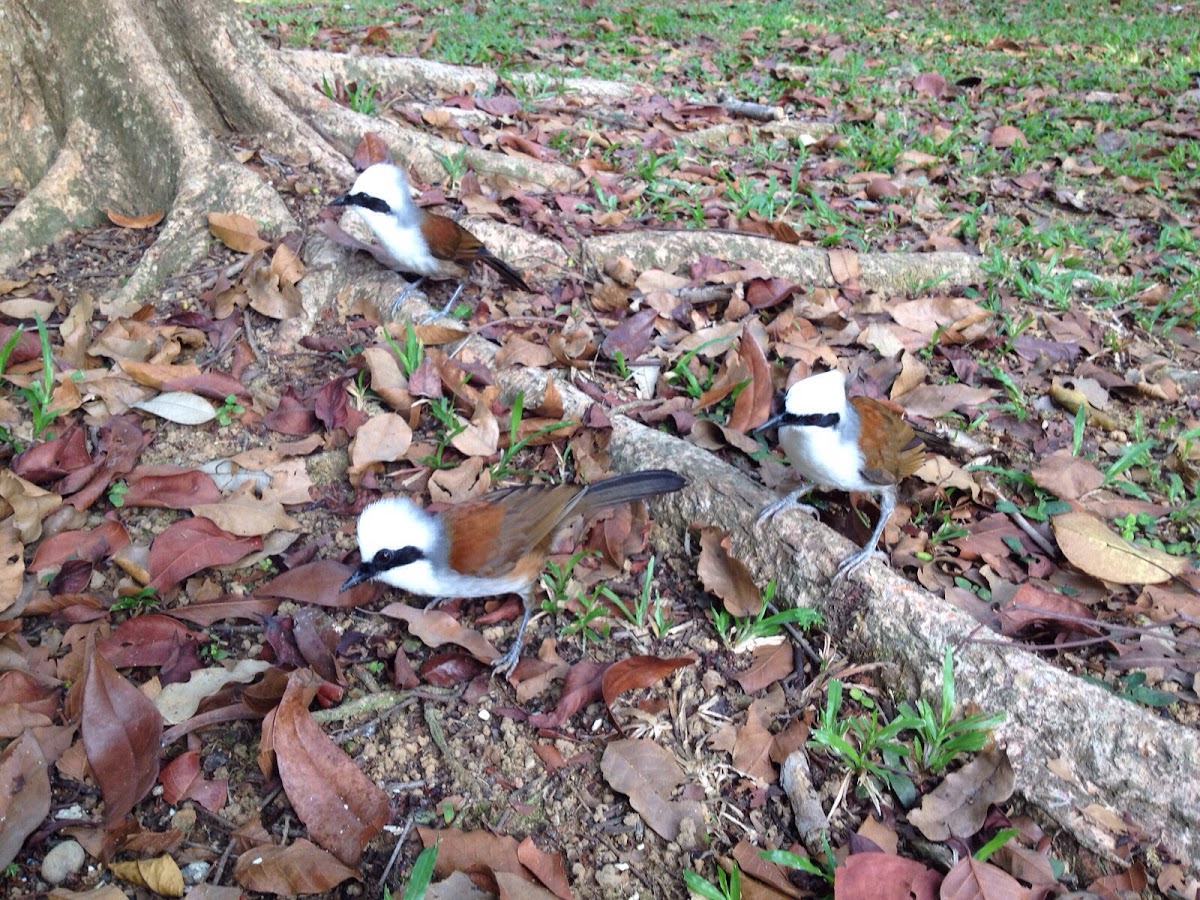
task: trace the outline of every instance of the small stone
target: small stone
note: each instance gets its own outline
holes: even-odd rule
[[[196,861],[183,866],[181,870],[182,875],[186,884],[193,885],[199,884],[205,881],[211,869],[211,863],[204,861]]]
[[[68,840],[54,846],[43,859],[40,869],[41,877],[48,883],[54,885],[60,884],[81,869],[85,861],[85,851],[79,843],[73,840]]]

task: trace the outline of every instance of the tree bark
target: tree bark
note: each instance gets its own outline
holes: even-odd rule
[[[291,98],[316,92],[275,59],[232,5],[221,0],[97,0],[80,4],[48,0],[0,0],[0,125],[9,137],[0,147],[0,179],[25,190],[25,196],[0,225],[0,270],[11,268],[67,232],[98,224],[107,208],[131,215],[168,210],[164,228],[121,293],[130,301],[141,297],[205,252],[206,211],[241,212],[281,231],[296,227],[274,188],[236,160],[228,148],[229,137],[240,135],[287,159],[310,164],[342,181],[353,174],[346,160],[309,121],[293,112]],[[332,103],[320,95],[305,98],[307,108],[331,114]]]

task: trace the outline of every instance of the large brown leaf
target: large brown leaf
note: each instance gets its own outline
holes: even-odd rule
[[[701,532],[701,551],[697,572],[704,587],[723,601],[727,611],[738,617],[757,615],[763,608],[761,593],[746,565],[729,552],[729,532],[715,527],[702,527]]]
[[[154,705],[131,683],[119,674],[97,649],[92,648],[86,668],[81,707],[81,732],[88,763],[100,786],[105,803],[105,823],[111,824],[123,818],[154,786],[160,766],[159,753],[163,720]]]
[[[651,829],[667,840],[674,841],[679,837],[682,823],[688,819],[694,824],[696,834],[703,834],[704,822],[703,808],[697,800],[672,800],[671,796],[675,788],[687,778],[672,753],[649,740],[626,740],[612,741],[606,748],[601,763],[601,770],[609,784],[616,790],[629,796],[631,805],[643,818]]]
[[[149,552],[148,570],[152,578],[150,585],[161,593],[191,575],[206,568],[231,563],[255,551],[262,549],[262,537],[238,537],[224,531],[208,518],[195,517],[174,522],[156,537]]]
[[[297,670],[289,676],[287,687],[278,707],[264,722],[263,746],[274,750],[281,779],[288,798],[313,839],[347,865],[357,864],[367,842],[380,832],[391,816],[388,796],[362,773],[353,760],[324,733],[308,711],[308,706],[321,684],[309,670]]]
[[[371,582],[363,583],[346,592],[340,592],[340,587],[354,570],[350,567],[331,559],[321,559],[292,568],[255,590],[255,597],[274,597],[329,607],[348,607],[362,605],[373,601],[384,588],[377,583]]]

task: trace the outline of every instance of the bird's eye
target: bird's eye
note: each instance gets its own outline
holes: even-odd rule
[[[395,554],[393,550],[385,549],[377,552],[374,558],[376,565],[390,566],[392,564]]]

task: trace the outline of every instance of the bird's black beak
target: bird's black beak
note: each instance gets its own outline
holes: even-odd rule
[[[340,592],[344,592],[362,583],[370,580],[378,573],[372,563],[364,560],[346,580],[340,588]]]
[[[350,194],[344,194],[329,202],[329,206],[345,206],[350,204]]]
[[[774,426],[778,425],[786,413],[779,413],[760,425],[752,429],[750,433],[758,434]]]

